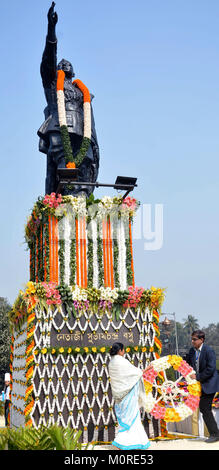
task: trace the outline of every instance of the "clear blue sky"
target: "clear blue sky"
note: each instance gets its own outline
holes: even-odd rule
[[[133,195],[144,204],[164,204],[164,246],[159,251],[144,251],[144,238],[134,242],[136,284],[144,287],[157,286],[168,287],[163,311],[176,313],[179,322],[189,314],[194,315],[203,327],[212,322],[219,322],[218,310],[219,232],[218,210],[219,136],[219,2],[215,0],[165,0],[113,0],[106,2],[98,0],[78,2],[71,0],[57,0],[56,4],[59,20],[57,27],[58,45],[58,59],[67,58],[72,62],[77,76],[84,82],[95,96],[93,103],[97,131],[101,154],[99,181],[112,183],[118,174],[138,177],[138,186]],[[1,163],[1,260],[0,295],[12,302],[28,280],[29,256],[24,243],[24,225],[38,196],[44,194],[45,158],[38,150],[37,130],[43,121],[44,97],[39,68],[45,41],[49,1],[12,0],[1,4],[1,73],[0,77]],[[95,196],[101,196],[106,193],[102,190],[95,190]]]

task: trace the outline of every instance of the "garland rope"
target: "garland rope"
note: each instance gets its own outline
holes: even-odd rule
[[[25,417],[25,426],[32,426],[32,420],[30,416],[32,410],[34,405],[33,392],[33,380],[34,364],[34,360],[33,349],[35,345],[34,336],[35,327],[34,324],[35,316],[35,312],[31,312],[28,316],[27,321],[27,331],[26,354],[26,384],[25,403],[25,407],[24,411]]]
[[[91,101],[90,94],[88,88],[84,85],[82,81],[78,79],[74,80],[73,82],[80,90],[83,94],[84,127],[83,132],[83,138],[81,146],[79,151],[75,157],[73,154],[67,124],[65,106],[64,88],[65,72],[62,70],[58,70],[57,75],[57,99],[58,113],[61,136],[64,152],[66,164],[66,168],[72,168],[79,167],[83,161],[85,157],[91,142]]]

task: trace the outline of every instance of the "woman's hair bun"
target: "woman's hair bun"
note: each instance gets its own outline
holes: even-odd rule
[[[117,355],[117,354],[121,349],[121,352],[124,348],[124,345],[122,343],[118,342],[117,342],[113,344],[110,350],[110,355],[112,356]]]

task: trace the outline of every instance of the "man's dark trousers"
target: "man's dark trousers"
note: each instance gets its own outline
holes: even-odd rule
[[[209,432],[210,436],[215,436],[219,437],[219,430],[213,414],[211,408],[213,399],[216,392],[219,391],[219,376],[216,367],[216,358],[215,353],[212,348],[204,343],[201,350],[199,358],[199,363],[198,372],[196,365],[196,356],[195,349],[191,348],[187,357],[187,361],[193,368],[196,372],[196,376],[197,380],[201,382],[202,392],[199,405],[204,421]]]
[[[218,431],[217,424],[214,417],[212,410],[212,402],[215,394],[205,394],[202,390],[202,395],[201,395],[199,407],[200,407],[200,411],[203,415],[203,419],[205,423],[210,435],[213,436],[218,436]]]

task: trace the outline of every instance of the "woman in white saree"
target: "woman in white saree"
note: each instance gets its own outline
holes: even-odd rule
[[[122,343],[114,343],[111,349],[110,353],[112,357],[109,364],[109,373],[112,393],[115,403],[115,412],[118,420],[119,428],[112,445],[122,450],[139,449],[146,450],[150,445],[147,435],[141,422],[140,412],[139,408],[144,406],[146,398],[143,381],[143,370],[140,369],[131,364],[128,360],[124,358],[124,347]]]

